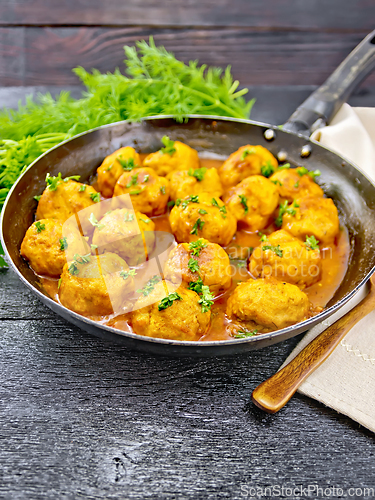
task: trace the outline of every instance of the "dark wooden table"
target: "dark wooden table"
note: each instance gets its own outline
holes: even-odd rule
[[[197,499],[246,498],[252,487],[275,487],[274,496],[280,498],[305,498],[306,494],[286,490],[278,495],[278,488],[318,486],[322,488],[375,488],[375,436],[346,417],[310,399],[298,395],[279,414],[272,416],[263,413],[253,406],[250,399],[252,389],[275,371],[297,343],[299,337],[266,349],[237,357],[209,359],[169,359],[136,353],[92,337],[61,319],[36,300],[11,271],[0,273],[0,316],[1,320],[0,353],[1,382],[0,391],[0,498],[9,499],[97,499]],[[308,94],[311,87],[251,88],[251,94],[258,98],[252,118],[281,123]],[[0,90],[0,105],[11,104],[26,93],[26,88]],[[375,94],[366,89],[353,97],[351,102],[356,105],[375,106]],[[356,498],[372,498],[369,494],[357,490]],[[311,490],[310,498],[323,498],[318,494]]]

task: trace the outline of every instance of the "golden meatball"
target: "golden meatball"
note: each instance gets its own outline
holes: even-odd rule
[[[124,172],[128,172],[141,166],[141,161],[138,153],[131,147],[123,147],[106,157],[97,171],[98,177],[97,179],[98,187],[104,197],[109,198],[113,196],[114,189],[117,181]]]
[[[241,181],[249,176],[261,174],[261,167],[269,165],[274,168],[277,168],[278,162],[276,158],[265,148],[261,146],[255,146],[247,145],[239,148],[236,152],[232,153],[219,169],[219,173],[224,189],[226,190],[236,185]]]
[[[304,172],[302,168],[296,169],[283,169],[279,170],[270,177],[270,179],[278,188],[281,201],[286,200],[290,202],[297,198],[301,198],[311,196],[323,197],[324,195],[323,190],[314,181],[311,176]]]
[[[327,198],[307,197],[295,201],[294,206],[297,205],[292,211],[286,211],[282,217],[282,228],[295,236],[305,240],[306,236],[314,235],[316,239],[323,244],[328,244],[332,242],[339,232],[339,223],[338,212],[336,207],[331,199]]]
[[[202,238],[194,242],[180,244],[172,250],[164,268],[164,274],[165,278],[174,283],[178,283],[182,282],[187,285],[191,282],[196,282],[200,277],[204,284],[208,286],[212,294],[216,296],[228,289],[231,285],[231,270],[229,258],[226,252],[218,245]]]
[[[155,170],[158,175],[164,176],[173,171],[178,170],[184,170],[192,168],[194,170],[199,168],[200,164],[197,151],[182,142],[176,141],[170,141],[168,137],[164,136],[162,140],[165,147],[158,151],[150,154],[144,159],[143,164],[144,167],[149,167]]]
[[[259,326],[271,331],[284,328],[307,319],[309,315],[310,304],[307,295],[294,285],[270,278],[264,279],[251,280],[239,284],[233,293],[229,298],[227,304],[227,315],[231,320],[249,324],[251,328]]]
[[[102,255],[86,255],[76,256],[76,260],[65,264],[59,285],[59,297],[61,304],[79,314],[87,316],[101,316],[124,313],[130,307],[126,298],[134,292],[133,272],[122,258],[112,253],[106,253]]]
[[[271,276],[281,281],[285,281],[297,285],[302,289],[313,284],[319,280],[321,273],[322,262],[319,247],[313,239],[313,243],[309,237],[305,243],[282,229],[271,234],[263,241],[259,247],[255,248],[251,256],[249,264],[249,270],[254,277],[260,277],[265,278]]]
[[[172,231],[178,242],[189,242],[194,241],[200,238],[204,238],[212,242],[225,246],[230,242],[236,231],[236,220],[232,214],[227,210],[222,200],[206,192],[201,194],[188,197],[183,200],[179,200],[171,211],[169,219]]]
[[[93,235],[92,242],[97,247],[98,253],[111,252],[116,253],[125,259],[131,265],[136,265],[144,262],[153,248],[155,243],[155,223],[142,213],[126,209],[116,209],[108,212],[97,224]]]
[[[162,214],[165,210],[169,197],[169,183],[166,178],[158,176],[152,168],[140,168],[133,172],[127,172],[121,175],[116,184],[114,190],[114,197],[126,194],[130,195],[131,201],[134,209],[150,216]]]
[[[21,245],[21,254],[25,259],[29,261],[32,268],[37,274],[51,276],[60,276],[68,257],[68,261],[75,254],[85,254],[90,251],[86,242],[77,229],[70,227],[63,231],[63,222],[55,219],[41,219],[30,226],[27,231]]]
[[[270,180],[262,176],[255,175],[245,179],[236,186],[230,189],[223,198],[230,212],[236,217],[237,221],[246,226],[251,231],[261,230],[268,225],[270,218],[278,204],[279,196],[277,188]]]
[[[204,192],[210,193],[214,196],[219,197],[223,195],[223,188],[216,168],[212,168],[208,169],[203,167],[195,170],[191,169],[187,170],[170,172],[167,177],[170,183],[170,196],[172,200],[182,199],[190,195],[195,195]]]
[[[77,182],[69,178],[62,179],[60,174],[56,177],[47,177],[47,186],[40,198],[37,209],[36,214],[37,219],[57,219],[64,222],[71,216],[86,208],[91,206],[100,201],[100,193],[97,193],[93,187],[88,185]],[[83,222],[82,227],[84,233],[90,227]]]
[[[173,284],[166,281],[161,281],[155,285],[153,290],[147,297],[141,296],[135,304],[134,309],[131,315],[131,325],[136,333],[144,336],[168,339],[172,340],[191,341],[198,340],[209,328],[211,315],[210,311],[202,312],[202,308],[199,302],[199,297],[194,291],[181,287],[174,291]]]

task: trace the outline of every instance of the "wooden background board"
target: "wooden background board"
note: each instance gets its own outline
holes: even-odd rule
[[[52,2],[48,0],[1,0],[0,5],[0,86],[50,85],[76,85],[77,80],[70,70],[79,64],[87,69],[96,68],[102,71],[111,71],[118,66],[123,69],[124,45],[133,45],[135,41],[154,35],[157,44],[161,44],[185,62],[196,58],[203,64],[225,66],[230,62],[235,77],[244,85],[319,85],[363,37],[374,28],[375,4],[373,0],[315,0],[311,1],[291,0],[216,0],[162,1],[150,0],[72,1]],[[367,80],[366,86],[375,84],[375,74]]]

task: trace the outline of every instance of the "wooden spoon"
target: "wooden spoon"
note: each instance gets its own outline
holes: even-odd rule
[[[255,405],[261,409],[269,413],[276,413],[290,400],[302,382],[326,360],[349,331],[353,328],[355,324],[369,313],[375,308],[375,272],[370,279],[371,286],[369,294],[355,307],[320,334],[309,344],[288,364],[274,375],[256,387],[252,394],[252,399]]]

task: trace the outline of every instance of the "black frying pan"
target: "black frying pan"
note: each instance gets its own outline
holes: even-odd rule
[[[343,306],[366,282],[375,268],[375,186],[354,164],[307,138],[312,130],[328,122],[357,85],[375,67],[375,30],[356,48],[325,83],[300,106],[281,130],[276,127],[247,120],[226,119],[210,116],[193,116],[184,124],[177,124],[172,117],[150,118],[139,123],[121,122],[84,133],[54,148],[35,161],[18,180],[7,197],[2,213],[1,226],[3,246],[11,266],[23,283],[31,289],[43,303],[70,322],[97,336],[123,343],[129,347],[158,354],[207,356],[239,353],[267,346],[299,334],[326,318]],[[142,153],[148,153],[159,149],[162,135],[167,135],[173,140],[180,140],[202,152],[210,152],[227,156],[245,143],[265,145],[281,162],[287,160],[296,165],[305,166],[310,170],[319,169],[322,174],[319,182],[327,195],[333,199],[339,211],[341,222],[348,228],[351,246],[350,262],[345,278],[325,310],[318,315],[303,322],[281,330],[246,339],[210,342],[188,342],[149,338],[107,327],[79,315],[54,302],[41,287],[36,277],[20,255],[19,249],[26,231],[33,221],[36,203],[33,197],[42,193],[45,187],[45,174],[57,175],[60,171],[63,177],[80,174],[82,182],[86,181],[101,163],[105,156],[126,145],[132,146]]]

